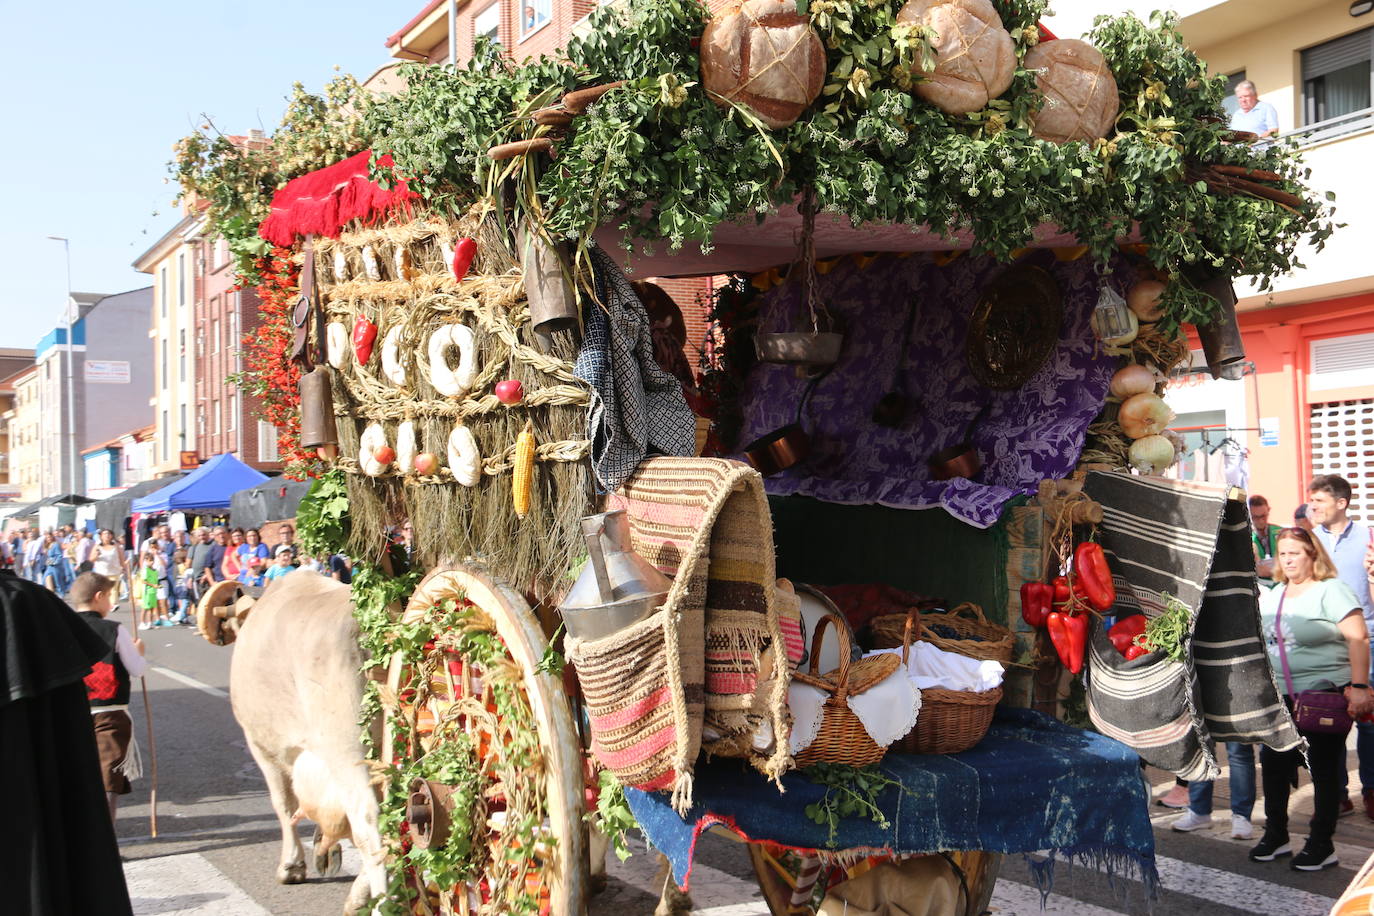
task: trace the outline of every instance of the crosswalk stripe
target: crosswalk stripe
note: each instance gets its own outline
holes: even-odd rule
[[[161,675],[219,698],[227,699],[229,695],[226,691],[214,687],[169,668],[158,666],[152,666],[150,670]]]
[[[126,862],[124,869],[134,916],[271,916],[270,912],[262,907],[201,855],[189,853]]]

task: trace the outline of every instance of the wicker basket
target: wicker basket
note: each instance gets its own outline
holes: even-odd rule
[[[912,754],[950,754],[962,752],[976,745],[986,734],[1003,691],[999,687],[986,692],[959,691],[940,688],[922,688],[921,693],[921,706],[915,727],[894,745],[900,752]],[[901,645],[903,667],[908,663],[911,633],[921,628],[921,615],[913,609],[906,617]]]
[[[822,722],[815,740],[795,756],[796,766],[804,767],[819,763],[842,764],[858,767],[878,763],[885,755],[888,747],[876,744],[846,702],[849,696],[861,694],[896,671],[900,665],[898,657],[890,653],[851,662],[849,633],[836,615],[826,614],[815,628],[808,671],[794,671],[792,677],[830,693],[824,704]],[[816,673],[822,639],[827,625],[834,623],[839,641],[839,668],[824,675]]]
[[[921,614],[914,609],[908,614],[888,614],[876,618],[869,624],[875,648],[895,648],[903,646],[903,639],[910,613],[917,613],[919,638],[944,650],[980,660],[993,660],[1006,665],[1012,663],[1015,656],[1015,636],[1012,631],[988,620],[979,606],[971,603],[964,603],[947,612],[928,612]],[[934,627],[954,632],[958,637],[941,636]]]

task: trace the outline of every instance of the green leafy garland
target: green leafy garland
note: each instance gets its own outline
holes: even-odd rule
[[[387,135],[401,172],[417,176],[424,194],[448,206],[474,198],[504,168],[483,155],[496,142],[544,133],[522,115],[572,87],[616,79],[627,81],[580,116],[557,146],[556,167],[522,180],[538,183],[519,200],[554,236],[582,240],[598,225],[618,225],[627,247],[698,243],[708,252],[710,232],[722,221],[760,219],[813,185],[820,207],[852,219],[926,225],[936,234],[970,229],[977,250],[1006,260],[1042,224],[1054,224],[1077,237],[1100,262],[1116,253],[1118,239],[1137,227],[1151,263],[1172,277],[1164,304],[1171,322],[1205,320],[1214,306],[1182,274],[1190,265],[1211,266],[1258,278],[1262,288],[1297,265],[1296,248],[1304,239],[1320,247],[1332,230],[1330,206],[1309,196],[1299,158],[1281,143],[1265,149],[1222,141],[1226,130],[1217,121],[1224,87],[1182,42],[1174,16],[1157,13],[1148,24],[1132,16],[1099,19],[1091,39],[1103,53],[1120,87],[1122,105],[1115,136],[1097,142],[1056,145],[1032,137],[1035,75],[1019,66],[1010,91],[983,111],[947,117],[909,92],[930,61],[929,35],[895,20],[900,0],[812,0],[807,7],[827,50],[828,79],[818,102],[790,128],[769,132],[743,108],[716,105],[699,86],[697,47],[707,13],[695,0],[641,0],[602,7],[592,14],[588,37],[572,40],[562,61],[543,59],[515,68],[488,49],[459,71],[433,67],[413,69],[411,91],[379,103],[368,120],[374,135]],[[1304,205],[1294,210],[1243,195],[1219,196],[1186,178],[1189,162],[1238,165],[1278,172]],[[1019,57],[1036,44],[1044,0],[996,0]]]

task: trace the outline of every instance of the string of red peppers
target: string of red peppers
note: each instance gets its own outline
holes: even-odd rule
[[[1114,606],[1116,598],[1114,583],[1102,547],[1094,541],[1084,541],[1075,549],[1072,567],[1068,575],[1060,575],[1049,583],[1032,582],[1022,585],[1020,592],[1023,619],[1032,627],[1046,629],[1062,664],[1076,675],[1082,670],[1088,634],[1088,611],[1105,612]]]

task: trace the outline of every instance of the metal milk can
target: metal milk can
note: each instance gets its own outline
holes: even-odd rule
[[[584,517],[581,523],[588,550],[588,561],[559,608],[568,633],[573,637],[590,640],[603,638],[647,618],[663,604],[672,581],[631,549],[629,522],[623,509],[608,512]]]

